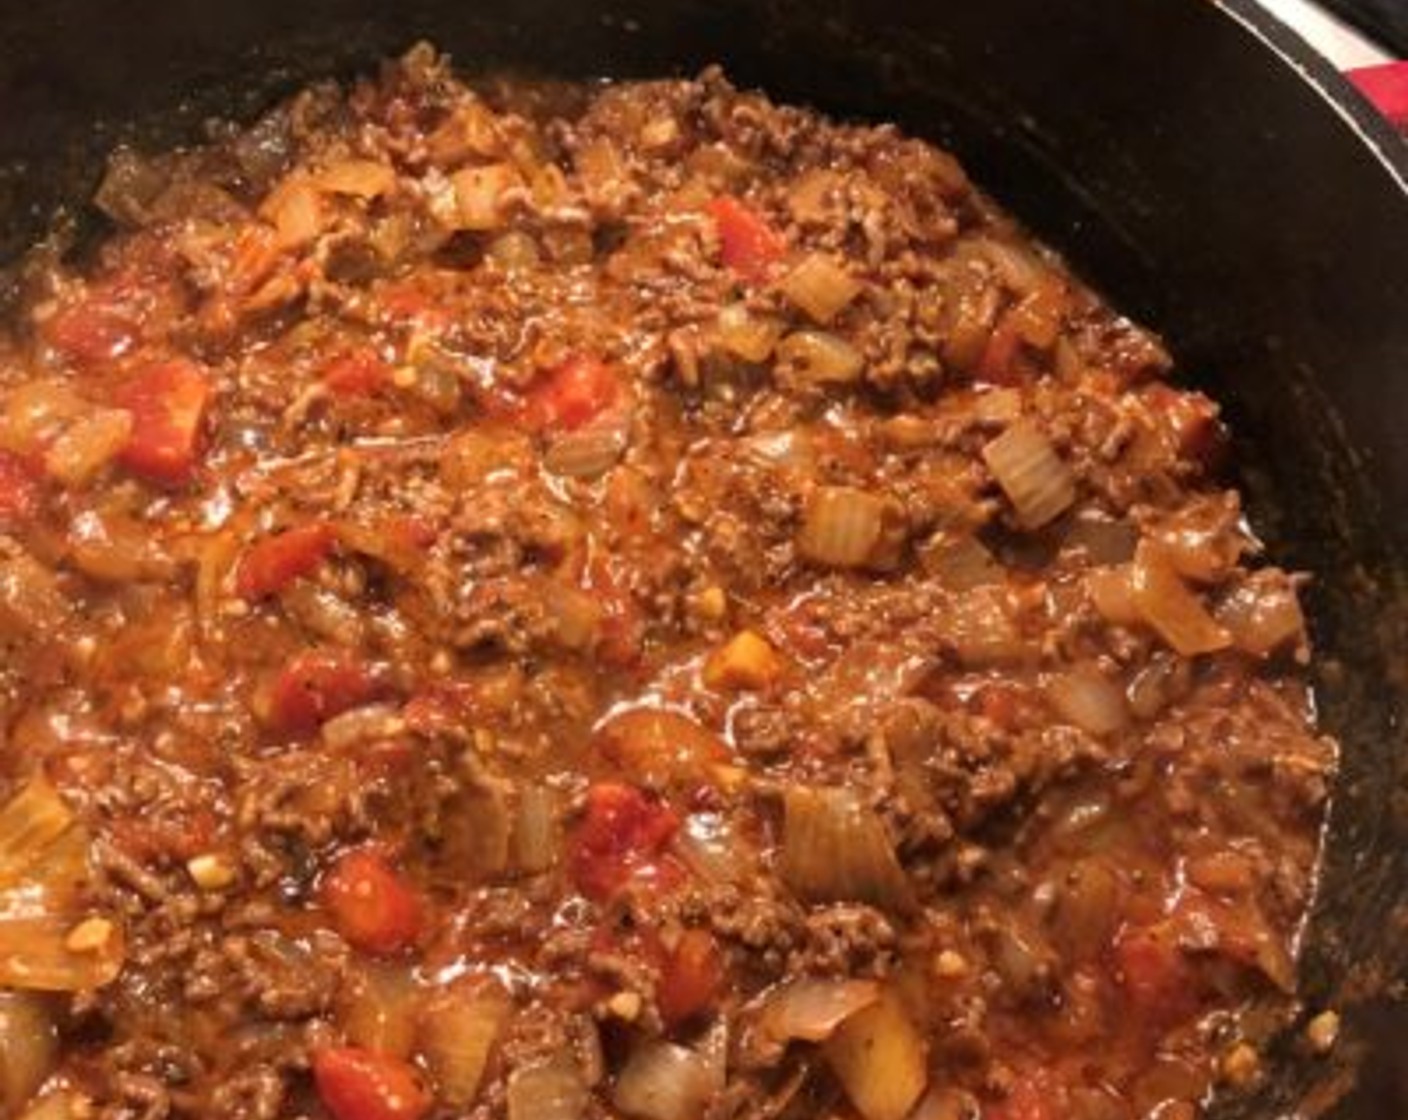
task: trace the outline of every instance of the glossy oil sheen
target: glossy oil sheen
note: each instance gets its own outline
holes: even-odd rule
[[[842,116],[891,120],[954,149],[982,184],[1124,308],[1165,333],[1187,378],[1226,403],[1255,522],[1283,564],[1318,572],[1310,597],[1324,671],[1319,690],[1326,724],[1345,747],[1320,905],[1307,933],[1306,986],[1313,1009],[1371,1000],[1408,957],[1403,911],[1408,894],[1408,826],[1400,812],[1408,751],[1399,712],[1408,688],[1408,630],[1398,561],[1408,530],[1408,156],[1336,78],[1291,37],[1268,27],[1248,0],[983,1],[599,0],[404,0],[249,0],[236,4],[141,0],[55,0],[0,8],[0,257],[11,258],[46,228],[56,205],[77,202],[80,231],[96,228],[80,201],[92,193],[104,153],[121,138],[161,147],[196,135],[209,115],[244,117],[314,77],[350,73],[427,36],[468,70],[510,67],[575,77],[680,75],[720,61],[736,81]],[[1342,1120],[1408,1116],[1397,1060],[1408,1034],[1402,1013],[1376,1001],[1359,1016],[1368,1063],[1362,1086],[1334,1112]],[[1245,1114],[1270,1117],[1333,1096],[1340,1065],[1309,1057],[1288,1038],[1270,1086]]]

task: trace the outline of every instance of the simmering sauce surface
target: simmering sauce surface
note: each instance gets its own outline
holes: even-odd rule
[[[0,1112],[32,1120],[587,1120],[1193,1120],[1217,1085],[1255,1086],[1261,1045],[1295,1010],[1297,933],[1310,898],[1334,744],[1314,729],[1298,578],[1267,563],[1224,479],[1224,433],[1213,401],[1166,381],[1172,361],[1155,337],[1115,313],[971,184],[952,157],[891,127],[844,125],[734,89],[714,70],[696,80],[575,86],[507,80],[464,85],[429,48],[419,48],[348,90],[320,86],[197,149],[156,156],[119,150],[96,197],[113,231],[82,264],[41,247],[21,271],[0,367]]]

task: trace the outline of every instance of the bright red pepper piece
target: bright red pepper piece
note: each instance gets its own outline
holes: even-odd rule
[[[672,951],[665,956],[656,992],[657,1006],[666,1026],[673,1027],[686,1023],[712,1008],[717,1001],[724,978],[722,959],[715,938],[705,930],[691,929],[684,932]]]
[[[286,735],[307,735],[333,716],[376,698],[382,691],[379,681],[363,663],[344,653],[314,650],[296,655],[287,662],[273,683],[269,698],[268,722],[275,731]]]
[[[383,955],[397,953],[414,943],[422,928],[423,907],[419,896],[380,855],[371,850],[359,849],[343,854],[324,878],[321,889],[321,899],[338,931],[349,944],[362,951]]]
[[[24,457],[0,450],[0,525],[11,524],[22,521],[33,515],[38,507],[39,489],[38,477],[33,467]]]
[[[720,240],[722,263],[747,281],[757,282],[766,278],[771,266],[782,258],[786,250],[785,240],[754,210],[732,196],[722,196],[708,203],[706,209],[715,222]]]
[[[570,857],[570,873],[575,884],[586,896],[603,902],[634,879],[652,881],[668,889],[679,878],[679,869],[664,851],[680,825],[679,816],[667,806],[647,798],[641,790],[623,783],[603,782],[588,790],[585,816],[574,835]]]
[[[355,1047],[322,1049],[314,1054],[312,1064],[314,1081],[319,1097],[335,1120],[418,1120],[429,1111],[431,1101],[410,1064],[394,1057]]]
[[[605,363],[589,355],[573,355],[550,369],[529,389],[523,412],[524,423],[533,430],[552,429],[569,431],[581,427],[608,409],[617,399],[620,388],[616,376]]]
[[[138,338],[139,330],[131,310],[124,306],[114,291],[95,287],[78,300],[58,309],[41,327],[42,336],[64,360],[80,366],[95,366],[120,356],[132,348]]]
[[[162,485],[179,486],[189,481],[194,469],[202,433],[202,426],[212,390],[207,378],[194,363],[179,358],[147,366],[117,390],[115,403],[131,411],[133,423],[131,437],[118,458],[126,468],[148,481]]]
[[[236,592],[243,598],[251,600],[278,593],[295,581],[314,572],[331,550],[336,534],[332,526],[320,522],[295,527],[264,538],[247,550],[238,567],[235,579]]]

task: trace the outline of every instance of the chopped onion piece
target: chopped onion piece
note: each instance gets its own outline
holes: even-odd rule
[[[587,1113],[589,1101],[588,1088],[576,1063],[568,1053],[559,1053],[554,1056],[519,1067],[509,1076],[506,1091],[508,1120],[581,1120]]]
[[[1101,736],[1113,734],[1127,726],[1129,715],[1122,691],[1092,668],[1081,668],[1071,672],[1056,675],[1047,681],[1045,688],[1046,696],[1062,717],[1091,734]]]
[[[863,1120],[904,1120],[924,1092],[928,1082],[926,1046],[923,1038],[894,992],[887,992],[877,1001],[845,1020],[822,1047],[828,1063]]]
[[[51,443],[45,455],[44,463],[46,472],[65,486],[78,487],[88,484],[125,446],[132,432],[132,414],[123,409],[96,409],[68,425]]]
[[[734,303],[723,308],[718,317],[718,340],[725,350],[746,362],[759,363],[766,361],[772,354],[783,331],[783,324],[775,317],[751,313],[744,303]]]
[[[1019,522],[1027,529],[1039,529],[1059,516],[1074,503],[1076,495],[1074,476],[1058,455],[1045,435],[1030,422],[1020,421],[983,447],[983,458],[1014,507]]]
[[[511,191],[522,186],[522,180],[517,170],[509,163],[498,163],[480,167],[464,168],[450,178],[455,191],[456,211],[453,217],[454,228],[477,231],[499,230],[505,223],[507,197]]]
[[[1051,271],[1031,250],[1016,244],[983,237],[971,239],[967,244],[970,250],[990,263],[1005,285],[1018,295],[1024,295],[1036,289],[1051,277]]]
[[[473,1102],[479,1090],[490,1056],[513,1007],[508,995],[497,983],[487,982],[470,989],[454,987],[438,995],[424,1010],[421,1017],[420,1050],[435,1081],[440,1099],[455,1108],[464,1108]]]
[[[1129,626],[1141,621],[1142,617],[1134,598],[1131,565],[1121,565],[1116,567],[1099,568],[1088,572],[1085,578],[1087,590],[1096,609],[1107,621],[1116,625]]]
[[[54,573],[27,554],[20,553],[0,562],[0,636],[26,637],[32,634],[50,634],[66,621],[71,612],[70,604],[60,587]]]
[[[91,1105],[74,1092],[63,1089],[57,1089],[47,1093],[36,1101],[28,1110],[21,1114],[18,1120],[83,1120],[92,1114]]]
[[[348,994],[340,1009],[341,1025],[349,1041],[360,1047],[402,1059],[409,1057],[415,1044],[418,1005],[422,996],[410,969],[402,965],[371,963],[363,968],[349,986]]]
[[[888,909],[908,911],[915,905],[912,890],[880,818],[849,789],[792,786],[786,790],[784,832],[781,859],[781,876],[799,895],[811,902],[858,901]]]
[[[115,921],[102,917],[81,919],[46,916],[0,919],[0,986],[40,991],[80,991],[104,986],[116,978],[122,966],[125,946],[121,928]]]
[[[695,813],[686,818],[674,841],[674,851],[694,874],[707,883],[718,885],[739,883],[749,876],[754,864],[752,853],[745,849],[725,817],[717,814]]]
[[[53,1011],[43,998],[33,993],[0,991],[0,1115],[17,1116],[52,1073],[58,1058],[59,1042]]]
[[[282,249],[292,249],[313,241],[323,229],[323,199],[307,175],[296,171],[279,183],[269,194],[259,208],[259,215],[274,226],[277,246]]]
[[[67,424],[88,412],[92,408],[65,382],[47,379],[24,383],[12,390],[6,398],[0,425],[0,448],[22,456],[36,452],[53,440]]]
[[[45,856],[51,847],[74,822],[74,817],[47,779],[37,774],[0,809],[0,889],[12,886]]]
[[[788,335],[777,347],[777,358],[804,381],[816,384],[843,384],[856,382],[863,372],[864,360],[862,353],[847,341],[829,332],[814,330],[801,330]]]
[[[565,433],[556,438],[544,454],[543,464],[548,471],[559,476],[577,478],[594,478],[604,473],[617,463],[626,447],[628,434],[626,425],[613,417],[609,423],[597,423]]]
[[[953,537],[943,534],[926,544],[921,556],[925,569],[935,575],[946,589],[960,592],[1000,582],[1004,574],[1002,565],[984,545],[970,534]]]
[[[655,1038],[642,1044],[635,1049],[618,1076],[613,1093],[613,1103],[624,1114],[644,1120],[699,1120],[717,1087],[715,1073],[705,1056],[693,1050]]]
[[[322,725],[321,736],[324,742],[336,751],[358,743],[393,737],[405,729],[397,706],[383,703],[375,703],[352,709],[335,716]]]
[[[520,788],[518,809],[512,843],[514,864],[518,870],[526,874],[540,874],[551,869],[558,859],[559,837],[556,805],[558,799],[551,788],[540,785],[528,785]]]
[[[780,283],[780,289],[788,300],[819,324],[827,326],[860,292],[863,286],[831,259],[821,254],[811,254],[802,260]]]
[[[347,159],[332,164],[318,173],[315,180],[319,188],[330,193],[347,195],[363,199],[375,198],[393,191],[396,183],[396,174],[392,167],[380,161],[365,159]]]
[[[870,980],[830,979],[799,977],[786,982],[769,995],[759,1018],[758,1027],[769,1039],[784,1043],[793,1040],[818,1043],[827,1040],[840,1024],[858,1012],[872,1005],[880,998],[881,990],[877,982]]]
[[[875,566],[894,559],[904,532],[901,512],[896,504],[867,491],[845,486],[820,486],[813,491],[807,504],[797,542],[798,553],[808,561],[826,567],[849,568]]]
[[[1258,657],[1266,657],[1285,646],[1298,651],[1305,643],[1305,622],[1292,581],[1277,569],[1267,569],[1253,574],[1220,603],[1216,611],[1216,620],[1228,630],[1237,648]]]
[[[536,242],[531,235],[519,230],[509,230],[498,236],[490,243],[485,252],[487,257],[504,269],[510,271],[529,269],[538,265],[541,259],[541,252]]]
[[[1145,540],[1138,548],[1130,577],[1133,601],[1141,616],[1174,650],[1186,657],[1224,649],[1232,643],[1231,635],[1213,619],[1197,596],[1188,589],[1156,544]]]

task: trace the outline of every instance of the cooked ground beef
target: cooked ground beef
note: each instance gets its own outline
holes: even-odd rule
[[[1219,1083],[1253,1084],[1257,1048],[1296,1005],[1295,955],[1336,748],[1314,729],[1298,578],[1268,565],[1221,473],[1225,439],[1212,401],[1166,380],[1172,361],[1155,337],[1119,316],[972,185],[951,156],[886,126],[842,125],[734,88],[723,78],[578,86],[499,79],[465,85],[426,47],[346,90],[319,86],[203,147],[154,157],[120,150],[96,199],[114,230],[89,260],[35,251],[0,347],[0,1114],[43,1120],[335,1120],[857,1117],[861,1120],[1190,1120]]]

